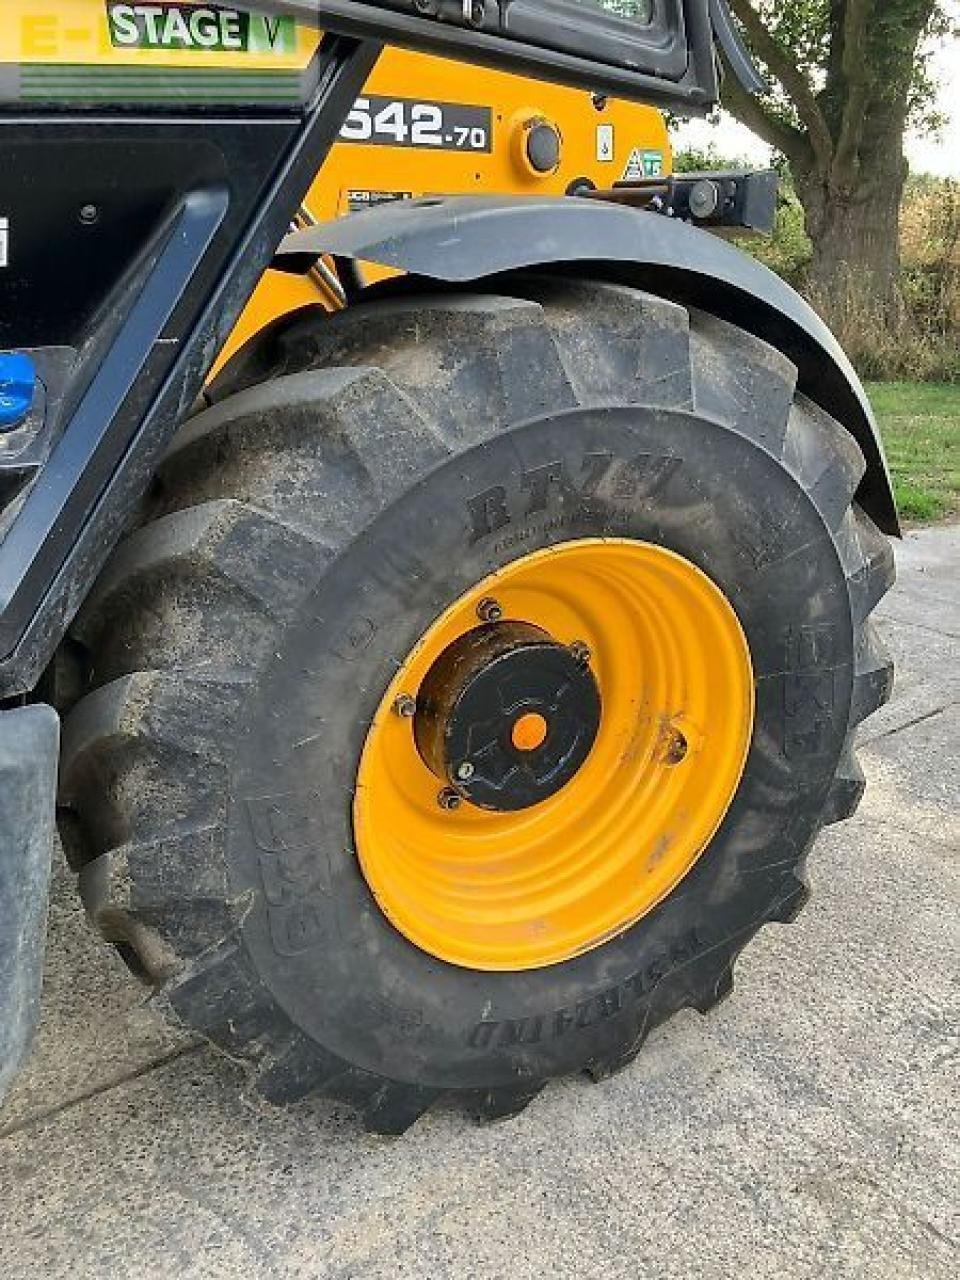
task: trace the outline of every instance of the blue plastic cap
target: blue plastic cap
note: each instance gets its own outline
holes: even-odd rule
[[[23,353],[0,353],[0,431],[10,430],[18,426],[29,414],[35,398],[37,377],[33,361]]]

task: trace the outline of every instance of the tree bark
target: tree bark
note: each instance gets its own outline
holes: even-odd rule
[[[869,182],[853,176],[849,182],[837,183],[835,175],[799,174],[798,189],[813,250],[808,279],[809,291],[821,300],[852,291],[873,308],[884,308],[897,304],[899,267],[899,210],[908,167],[902,155],[902,134],[885,141],[885,154],[868,168]]]

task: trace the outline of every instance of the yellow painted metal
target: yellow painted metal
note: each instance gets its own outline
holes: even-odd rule
[[[516,560],[463,595],[429,628],[386,689],[366,741],[358,773],[354,806],[355,845],[364,875],[381,909],[399,931],[419,948],[449,963],[478,970],[522,970],[552,965],[600,945],[637,922],[676,887],[708,847],[738,788],[754,729],[754,680],[748,644],[733,608],[718,587],[691,562],[660,546],[623,539],[584,539],[558,544]],[[491,813],[465,803],[452,812],[437,805],[441,782],[421,760],[410,722],[393,711],[401,692],[415,696],[430,666],[451,642],[477,624],[477,604],[493,595],[507,618],[533,623],[562,643],[586,642],[602,697],[602,724],[590,755],[573,779],[545,802],[515,813]]]
[[[564,194],[573,181],[586,178],[598,186],[609,186],[623,177],[634,151],[661,152],[664,172],[669,171],[671,154],[663,116],[653,108],[608,99],[599,111],[588,92],[400,50],[388,49],[375,68],[365,90],[366,94],[491,107],[493,111],[493,144],[491,154],[346,143],[335,147],[309,200],[312,211],[320,218],[348,211],[350,190],[361,189],[421,195],[446,194]],[[561,136],[560,166],[552,173],[537,175],[525,160],[521,140],[531,120],[542,120],[555,125]]]
[[[606,186],[622,177],[635,150],[661,153],[665,173],[670,167],[669,143],[661,114],[652,108],[607,99],[598,110],[586,92],[405,51],[388,48],[379,61],[364,92],[384,97],[487,106],[495,113],[492,153],[345,143],[334,150],[308,203],[318,218],[347,211],[350,190],[381,191],[412,194],[513,192],[562,193],[578,177]],[[320,36],[315,30],[291,24],[294,39],[278,39],[274,47],[242,50],[125,47],[112,41],[107,8],[134,8],[107,4],[107,0],[3,0],[0,28],[0,63],[28,67],[120,68],[249,72],[306,70],[316,50]],[[562,137],[562,162],[553,173],[537,174],[527,161],[521,144],[526,127],[539,119],[555,124]],[[211,8],[202,0],[179,0],[176,8],[186,14]]]

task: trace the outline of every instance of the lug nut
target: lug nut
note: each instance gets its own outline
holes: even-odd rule
[[[569,651],[577,663],[582,667],[586,667],[590,662],[592,655],[590,648],[585,642],[577,640],[572,643],[569,647]]]
[[[499,602],[493,598],[484,598],[479,604],[477,608],[477,614],[481,621],[488,623],[492,623],[500,621],[503,616],[503,609]]]
[[[457,810],[462,803],[462,799],[459,793],[453,788],[443,788],[438,795],[438,803],[440,808],[445,811],[451,812]]]
[[[395,713],[402,718],[407,719],[413,718],[416,712],[417,706],[415,698],[411,695],[403,693],[396,697],[393,706]]]
[[[470,761],[465,761],[457,767],[456,775],[459,780],[464,781],[468,781],[475,775],[475,767]]]
[[[664,763],[668,765],[676,765],[683,761],[688,752],[688,744],[684,735],[678,730],[672,730],[668,738],[663,756]]]

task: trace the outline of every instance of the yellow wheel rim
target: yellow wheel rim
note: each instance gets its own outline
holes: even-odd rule
[[[691,562],[660,546],[622,539],[585,539],[563,543],[518,559],[468,591],[429,628],[389,686],[372,723],[360,762],[354,806],[355,840],[363,874],[381,909],[401,934],[425,952],[450,963],[477,970],[520,970],[552,965],[598,946],[636,923],[671,892],[701,856],[720,824],[739,785],[754,727],[754,681],[748,644],[733,608],[715,584]],[[544,801],[515,812],[492,812],[464,803],[451,810],[438,803],[444,785],[417,750],[413,721],[404,716],[432,665],[450,644],[478,625],[478,609],[494,598],[506,618],[534,624],[560,644],[586,643],[603,703],[599,730],[586,761],[563,787]],[[534,750],[544,738],[539,716],[523,715],[510,731],[517,750]]]

